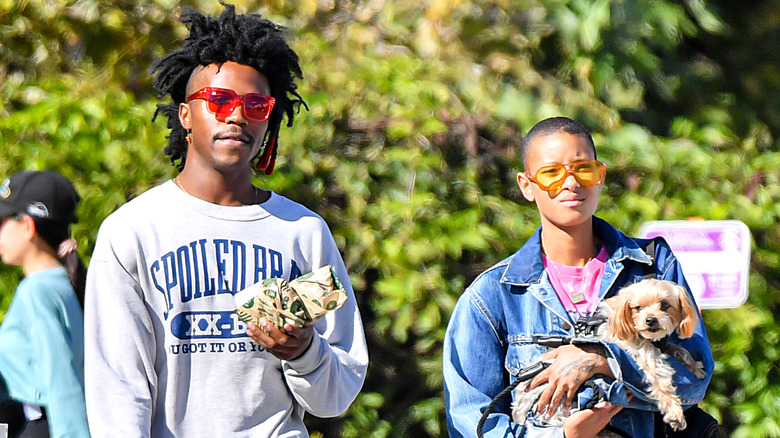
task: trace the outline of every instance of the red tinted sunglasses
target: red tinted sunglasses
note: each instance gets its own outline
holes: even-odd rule
[[[276,100],[273,97],[258,93],[248,93],[244,95],[238,95],[233,90],[221,88],[209,87],[205,87],[195,92],[186,99],[186,104],[195,99],[203,99],[207,101],[207,110],[216,116],[216,120],[223,121],[232,114],[239,104],[242,106],[242,110],[245,117],[253,121],[262,122],[268,120]]]

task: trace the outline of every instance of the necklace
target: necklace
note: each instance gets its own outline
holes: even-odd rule
[[[258,204],[259,198],[259,193],[260,191],[258,187],[253,185],[252,187],[253,189],[253,200],[252,204]],[[191,196],[183,186],[180,181],[180,176],[176,176],[173,181],[184,193]]]
[[[584,276],[584,272],[570,273],[566,275],[563,275],[559,267],[560,264],[549,258],[547,260],[547,267],[555,276],[557,282],[571,301],[574,305],[581,304],[587,301],[586,295],[582,292],[586,277]],[[576,270],[584,270],[584,267],[580,268]]]
[[[182,185],[180,181],[179,176],[177,176],[174,178],[174,182],[185,194],[189,195],[189,194],[185,188]]]

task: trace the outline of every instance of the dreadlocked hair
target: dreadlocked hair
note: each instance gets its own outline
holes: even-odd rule
[[[301,103],[308,110],[306,103],[296,91],[295,79],[303,78],[297,54],[289,47],[284,37],[285,28],[255,14],[236,14],[234,5],[219,2],[226,8],[219,17],[208,17],[188,7],[182,15],[181,20],[189,29],[189,34],[185,39],[181,48],[158,59],[152,66],[152,72],[157,75],[153,86],[159,99],[170,94],[172,102],[167,104],[158,104],[152,120],[160,113],[168,117],[167,126],[171,131],[168,137],[169,142],[164,151],[170,158],[172,164],[180,170],[184,168],[187,152],[186,132],[178,118],[179,105],[185,101],[187,84],[192,73],[198,66],[221,65],[230,61],[252,67],[265,76],[269,83],[271,92],[276,102],[269,118],[264,147],[258,155],[255,167],[270,176],[273,171],[278,145],[278,136],[283,117],[287,117],[287,127],[292,126],[295,110]]]

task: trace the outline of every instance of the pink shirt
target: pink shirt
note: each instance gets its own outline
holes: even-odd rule
[[[598,302],[599,293],[608,255],[606,247],[604,245],[596,257],[590,260],[582,267],[574,267],[558,263],[542,254],[543,263],[551,283],[559,299],[568,313],[584,315],[593,311]]]

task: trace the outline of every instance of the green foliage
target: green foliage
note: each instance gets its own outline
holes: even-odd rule
[[[440,343],[457,297],[479,272],[514,252],[538,226],[537,211],[520,194],[514,178],[521,165],[517,150],[520,136],[543,117],[562,114],[582,120],[593,131],[600,157],[609,167],[599,215],[632,234],[646,221],[689,218],[738,219],[749,225],[754,240],[748,303],[737,309],[704,312],[716,362],[715,374],[704,405],[734,437],[780,436],[780,377],[777,372],[780,302],[780,165],[780,64],[776,50],[780,32],[775,15],[777,1],[756,1],[750,8],[723,1],[515,0],[345,1],[235,1],[240,11],[259,12],[289,27],[292,44],[301,58],[305,77],[299,89],[311,108],[297,116],[295,128],[282,130],[276,174],[257,182],[314,209],[329,222],[351,275],[366,329],[372,363],[363,392],[345,415],[335,421],[306,418],[314,436],[373,437],[445,436]],[[179,7],[167,0],[51,2],[39,0],[0,2],[0,175],[28,168],[54,168],[74,180],[84,199],[75,233],[83,258],[88,259],[100,221],[125,200],[175,174],[162,151],[165,144],[165,121],[150,122],[156,104],[150,90],[149,64],[177,42],[185,31],[175,20]],[[21,273],[4,267],[0,272],[0,308],[5,309]],[[212,15],[222,10],[217,2],[194,1],[186,3]]]
[[[21,169],[54,169],[73,180],[83,200],[77,213],[84,219],[74,226],[74,234],[80,245],[80,253],[86,256],[90,255],[100,221],[128,199],[171,176],[173,172],[162,153],[165,138],[160,125],[152,126],[151,119],[155,107],[152,101],[140,104],[118,84],[99,74],[76,76],[63,75],[37,82],[6,82],[2,91],[3,101],[22,102],[25,108],[0,119],[0,141],[3,145],[3,159],[0,163],[0,173],[7,176]]]

